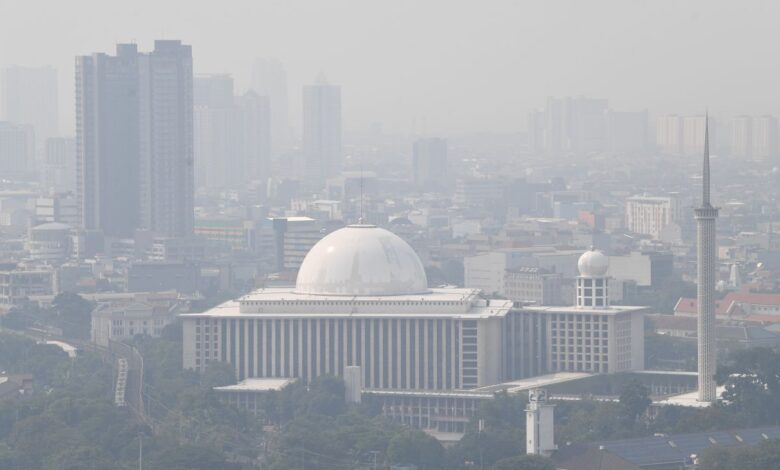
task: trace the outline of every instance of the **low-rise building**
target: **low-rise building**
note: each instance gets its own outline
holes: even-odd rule
[[[101,303],[91,312],[91,341],[102,346],[108,346],[111,341],[120,341],[131,339],[138,334],[153,337],[160,337],[163,328],[175,321],[180,309],[180,304],[176,302],[154,302],[149,298],[150,302],[132,301]]]

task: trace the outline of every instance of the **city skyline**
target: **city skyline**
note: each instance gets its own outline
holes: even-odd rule
[[[256,58],[277,58],[289,76],[290,122],[298,123],[300,99],[296,91],[321,71],[344,87],[345,129],[360,130],[378,121],[391,132],[447,132],[490,131],[511,132],[525,127],[526,112],[543,104],[544,96],[583,95],[608,98],[620,109],[648,108],[652,114],[702,112],[702,103],[707,103],[713,114],[780,114],[780,102],[770,94],[778,73],[765,61],[750,61],[740,51],[746,47],[770,57],[771,34],[776,34],[769,23],[780,7],[771,3],[721,3],[719,9],[704,1],[631,5],[613,1],[584,5],[575,2],[495,3],[511,14],[495,15],[493,9],[439,2],[398,2],[369,5],[345,0],[322,4],[298,1],[272,7],[238,3],[242,8],[227,8],[217,15],[202,15],[202,6],[169,2],[158,12],[145,2],[109,10],[93,2],[82,0],[102,22],[91,24],[89,41],[61,30],[58,22],[78,9],[51,4],[43,13],[18,3],[11,11],[25,18],[38,18],[35,28],[18,29],[25,22],[0,23],[0,55],[5,65],[54,66],[60,72],[60,109],[63,130],[73,129],[74,122],[67,112],[72,102],[72,56],[111,49],[114,43],[135,41],[144,49],[156,38],[179,38],[197,50],[196,73],[235,73],[239,93],[251,87],[252,66]],[[446,12],[436,38],[425,34],[426,22],[438,9]],[[62,32],[60,41],[43,44],[33,38],[38,27]],[[750,25],[737,40],[719,33],[738,23]],[[244,43],[246,31],[252,31],[257,45],[237,55],[235,45]],[[446,113],[440,110],[457,98],[469,113]],[[717,65],[724,53],[734,60],[726,71]],[[609,21],[602,12],[608,9],[621,18],[620,22]],[[173,10],[182,21],[161,21]],[[567,39],[566,31],[578,31],[576,44]],[[523,61],[515,60],[510,48],[520,48]],[[218,20],[218,27],[204,25],[205,18]],[[694,63],[689,59],[694,50],[703,59]],[[406,29],[407,35],[390,34],[390,30]],[[711,77],[704,85],[697,81],[702,74]],[[353,12],[348,21],[342,15],[345,10]],[[606,37],[621,37],[621,41],[605,41]],[[665,27],[652,29],[654,22]]]

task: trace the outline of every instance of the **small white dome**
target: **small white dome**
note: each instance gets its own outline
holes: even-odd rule
[[[324,295],[369,296],[419,294],[428,292],[427,279],[422,263],[413,249],[403,240],[391,232],[372,225],[351,225],[330,233],[316,244],[306,256],[298,272],[295,291],[304,294]]]
[[[592,249],[586,252],[578,259],[578,269],[581,276],[586,277],[605,277],[609,267],[609,258],[602,252],[598,250]]]

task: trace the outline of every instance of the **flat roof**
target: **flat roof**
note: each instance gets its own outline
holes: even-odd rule
[[[464,288],[430,288],[428,292],[416,294],[364,296],[330,295],[318,295],[295,292],[295,287],[268,287],[256,290],[237,299],[243,302],[249,301],[266,302],[291,301],[333,301],[354,302],[377,301],[397,302],[412,301],[443,301],[460,302],[476,299],[480,293],[480,289]]]
[[[255,392],[278,391],[297,381],[297,378],[248,378],[236,384],[232,385],[213,387],[214,391],[233,392],[243,392],[247,391]]]
[[[492,385],[481,387],[473,390],[479,392],[493,392],[506,391],[510,393],[517,393],[537,388],[542,388],[548,386],[582,379],[597,375],[592,373],[582,372],[557,372],[555,373],[538,376]]]
[[[553,314],[556,313],[569,313],[590,314],[613,315],[623,313],[627,313],[644,312],[649,310],[649,307],[639,306],[631,306],[611,305],[606,308],[589,308],[573,306],[535,306],[523,307],[523,310],[536,312]]]

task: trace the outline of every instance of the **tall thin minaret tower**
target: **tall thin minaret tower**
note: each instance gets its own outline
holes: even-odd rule
[[[701,206],[695,209],[695,217],[697,225],[697,271],[698,281],[697,292],[698,314],[698,400],[702,402],[714,402],[716,398],[716,384],[714,379],[716,364],[715,311],[716,266],[716,220],[718,216],[718,209],[711,205],[710,196],[710,171],[708,125],[708,117],[705,117],[705,136],[703,166],[703,186]]]

